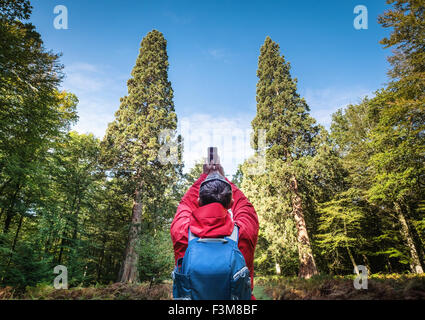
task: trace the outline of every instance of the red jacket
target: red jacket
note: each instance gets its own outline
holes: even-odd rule
[[[251,289],[253,289],[253,280],[254,270],[253,266],[254,252],[257,241],[259,225],[257,215],[253,206],[239,189],[231,182],[232,188],[234,203],[231,208],[233,215],[233,223],[230,213],[219,203],[212,203],[199,208],[198,201],[200,184],[208,176],[202,173],[199,178],[186,193],[183,197],[179,205],[175,216],[171,225],[171,236],[173,243],[176,263],[179,258],[184,256],[188,243],[188,229],[189,225],[193,234],[199,237],[213,237],[228,236],[232,233],[234,222],[239,226],[239,237],[238,246],[245,259],[246,264],[250,271],[251,281]],[[253,295],[251,299],[256,299]]]

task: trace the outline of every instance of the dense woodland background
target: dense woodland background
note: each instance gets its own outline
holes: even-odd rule
[[[168,79],[168,59],[164,35],[154,29],[143,38],[137,60],[127,83],[128,95],[121,98],[115,117],[102,140],[93,136],[70,131],[70,126],[78,120],[76,109],[78,98],[72,93],[59,90],[63,73],[59,55],[44,48],[42,39],[30,22],[31,6],[28,0],[0,1],[0,285],[19,289],[52,283],[54,265],[65,265],[68,269],[69,287],[88,286],[118,282],[132,283],[147,282],[151,284],[169,280],[174,261],[169,228],[179,200],[190,185],[200,176],[201,164],[196,165],[188,174],[183,174],[183,162],[162,164],[159,157],[165,144],[172,142],[174,150],[181,156],[183,138],[178,135],[172,85]],[[257,116],[252,120],[254,157],[242,163],[233,179],[252,202],[259,216],[260,230],[255,259],[256,276],[277,275],[309,278],[318,274],[347,275],[357,271],[357,265],[366,265],[370,273],[423,273],[425,266],[424,248],[425,238],[425,0],[387,0],[393,7],[379,17],[380,24],[391,31],[389,36],[379,42],[389,50],[391,69],[388,74],[388,84],[357,105],[351,105],[334,113],[329,132],[311,117],[307,103],[297,92],[297,80],[291,77],[290,66],[273,40],[267,37],[259,52],[257,95]],[[258,156],[266,157],[266,173],[252,175],[252,166]],[[266,145],[260,144],[259,129],[266,129]]]

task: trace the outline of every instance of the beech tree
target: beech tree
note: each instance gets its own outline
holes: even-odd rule
[[[391,81],[387,89],[386,102],[372,111],[377,117],[377,124],[371,135],[371,145],[375,152],[369,160],[369,164],[375,173],[373,183],[368,191],[371,200],[380,205],[385,205],[392,208],[399,220],[402,235],[410,253],[410,267],[412,272],[423,273],[423,266],[420,261],[423,256],[423,246],[412,223],[412,218],[418,218],[418,203],[424,199],[423,184],[425,173],[424,164],[425,126],[425,19],[425,0],[388,0],[388,4],[393,4],[392,8],[379,17],[378,21],[386,28],[393,28],[389,36],[380,41],[387,48],[393,48],[394,54],[388,59],[392,66],[389,74]]]

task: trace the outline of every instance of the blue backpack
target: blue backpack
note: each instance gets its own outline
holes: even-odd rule
[[[235,224],[232,234],[228,237],[218,238],[200,238],[193,235],[189,229],[188,246],[183,258],[179,258],[172,274],[173,280],[173,299],[188,300],[251,300],[251,283],[249,270],[246,265],[244,257],[238,248],[238,228]]]

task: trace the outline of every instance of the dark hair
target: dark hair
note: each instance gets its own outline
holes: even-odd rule
[[[202,205],[205,205],[216,202],[220,203],[226,208],[229,206],[232,198],[232,191],[230,185],[222,181],[218,180],[212,180],[202,184],[199,191],[199,196]]]

